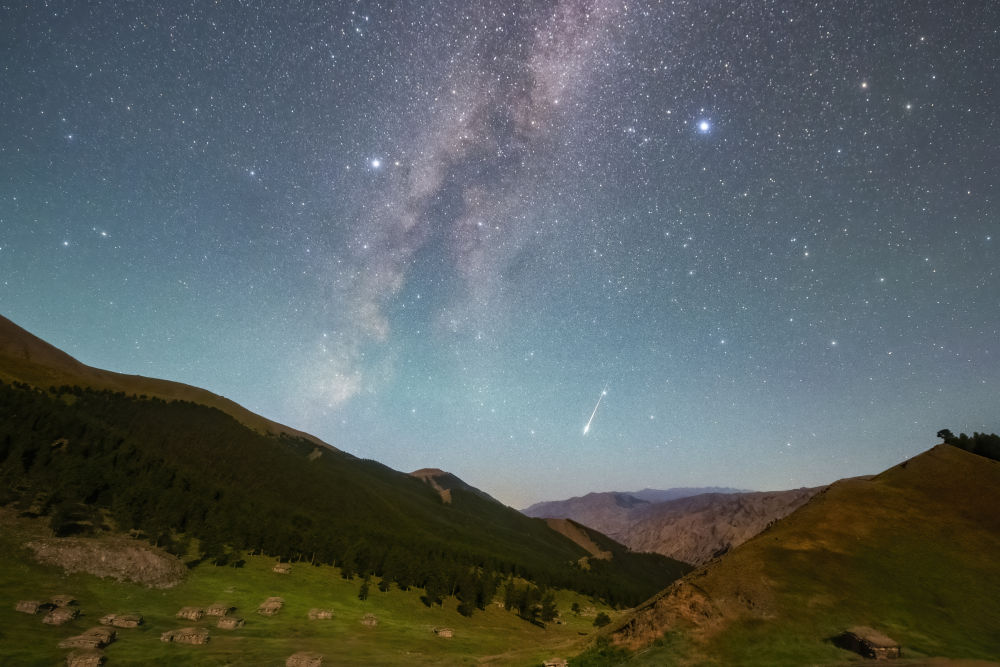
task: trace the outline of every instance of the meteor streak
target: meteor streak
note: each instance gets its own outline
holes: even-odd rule
[[[586,435],[589,431],[592,422],[603,397],[607,394],[607,383],[602,391],[600,396],[596,404],[588,421],[583,429],[583,435]]]

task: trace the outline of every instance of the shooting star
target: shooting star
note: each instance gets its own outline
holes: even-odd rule
[[[604,387],[588,421],[583,429],[583,435],[586,435],[589,431],[592,422],[596,414],[598,408],[603,398],[607,393],[607,383]]]

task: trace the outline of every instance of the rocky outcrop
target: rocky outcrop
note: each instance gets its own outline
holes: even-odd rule
[[[100,538],[47,538],[31,541],[26,544],[39,562],[61,567],[68,573],[85,572],[96,576],[137,583],[154,588],[169,588],[181,582],[187,570],[179,559],[163,551],[137,540],[121,537]]]

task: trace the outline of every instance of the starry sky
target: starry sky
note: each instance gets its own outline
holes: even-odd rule
[[[424,0],[420,2],[0,0],[0,313],[90,365],[199,385],[359,456],[404,470],[445,468],[515,507],[595,491],[715,485],[764,490],[824,484],[841,477],[878,472],[937,443],[936,430],[1000,432],[1000,301],[998,195],[1000,8],[995,2],[726,0]]]

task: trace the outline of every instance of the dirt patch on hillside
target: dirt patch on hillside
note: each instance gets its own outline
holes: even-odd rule
[[[35,559],[43,563],[59,566],[69,573],[84,572],[100,577],[108,577],[116,580],[137,583],[154,588],[170,588],[181,582],[186,572],[185,566],[179,559],[148,544],[124,537],[105,537],[101,538],[45,538],[33,540],[24,545],[34,553]]]
[[[594,557],[598,559],[609,560],[612,558],[612,553],[601,549],[590,537],[585,531],[569,520],[565,519],[551,519],[544,519],[549,527],[565,536],[586,550]]]

